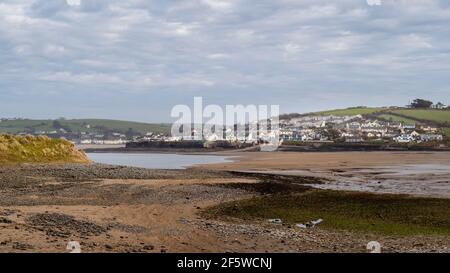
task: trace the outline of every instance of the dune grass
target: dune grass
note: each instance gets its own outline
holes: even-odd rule
[[[4,135],[0,135],[0,164],[32,163],[85,163],[89,162],[87,156],[82,152],[77,150],[72,143],[62,139],[53,139],[43,136],[33,137],[35,136],[24,136]]]
[[[272,218],[280,218],[285,223],[289,225],[306,222],[320,218],[324,220],[318,228],[389,235],[450,235],[450,200],[444,199],[422,198],[399,195],[386,195],[365,193],[316,190],[312,189],[302,193],[288,194],[282,194],[260,197],[228,203],[209,208],[204,212],[206,216],[214,218],[237,219],[249,221],[265,221]]]

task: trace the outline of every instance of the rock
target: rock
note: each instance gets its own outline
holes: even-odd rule
[[[324,220],[322,219],[317,219],[319,220],[312,221],[302,224],[296,224],[297,227],[304,229],[310,228],[314,228],[314,227],[319,224]]]
[[[282,224],[283,223],[281,219],[276,218],[274,219],[269,219],[268,222],[274,224]]]
[[[9,224],[13,223],[12,222],[12,221],[4,217],[0,217],[0,223]]]
[[[152,245],[146,245],[142,248],[145,250],[150,250],[148,251],[154,250],[154,246]]]

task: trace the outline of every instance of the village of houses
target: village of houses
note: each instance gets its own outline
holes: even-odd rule
[[[319,141],[356,143],[380,141],[390,141],[398,143],[417,143],[434,141],[439,142],[445,140],[441,132],[440,128],[433,127],[428,125],[407,124],[400,122],[379,120],[375,119],[367,119],[360,115],[348,116],[335,116],[331,115],[325,116],[315,115],[311,115],[280,121],[281,128],[280,133],[281,139],[285,141],[300,141],[304,142]]]
[[[427,125],[407,124],[400,122],[388,121],[373,119],[367,119],[360,115],[348,116],[334,116],[309,115],[285,120],[281,119],[278,134],[281,141],[288,142],[336,142],[357,143],[383,141],[405,143],[440,142],[444,140],[444,136],[439,128]],[[109,139],[105,139],[105,135],[82,135],[79,144],[124,144],[130,141],[146,142],[144,141],[187,141],[192,139],[181,138],[149,132],[144,135],[137,135],[130,138],[123,134],[119,133],[112,133]],[[218,141],[222,141],[256,143],[259,139],[248,135],[244,138],[238,138],[234,135],[229,133],[230,129],[223,134],[223,138],[219,138],[215,134],[203,140],[211,142]]]
[[[324,115],[303,115],[297,117],[279,120],[279,125],[276,132],[271,132],[246,135],[242,137],[237,137],[232,128],[225,128],[219,137],[215,133],[202,139],[206,142],[224,141],[231,143],[238,143],[255,144],[268,137],[278,136],[281,142],[328,142],[351,143],[378,142],[409,143],[440,142],[445,140],[440,128],[422,124],[413,124],[377,119],[366,118],[361,115],[344,116]],[[193,138],[174,137],[167,134],[148,132],[144,134],[135,132],[127,133],[110,131],[106,133],[84,132],[68,132],[62,128],[50,131],[35,131],[32,135],[46,135],[53,138],[64,138],[77,144],[114,145],[124,145],[130,142],[176,142],[193,140]]]

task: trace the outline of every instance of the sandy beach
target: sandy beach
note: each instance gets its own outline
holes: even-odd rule
[[[336,168],[363,168],[383,166],[389,166],[413,164],[443,164],[450,165],[450,152],[269,152],[265,153],[259,152],[225,152],[216,154],[224,155],[228,155],[237,159],[233,163],[206,165],[201,167],[214,170],[324,170]]]
[[[366,242],[373,240],[381,242],[386,252],[450,252],[450,238],[446,236],[415,235],[411,236],[394,236],[317,228],[303,230],[287,225],[279,226],[270,224],[265,220],[251,221],[235,219],[227,220],[207,218],[202,213],[207,208],[230,202],[280,194],[289,194],[303,191],[303,184],[325,188],[341,180],[353,185],[352,179],[386,174],[374,174],[372,169],[389,165],[422,164],[450,165],[449,153],[228,153],[236,157],[233,163],[198,166],[185,170],[153,170],[96,164],[90,165],[25,165],[0,168],[0,231],[0,252],[67,252],[66,246],[69,241],[79,241],[83,252],[366,252]],[[439,179],[449,181],[448,173],[439,173]],[[401,183],[406,180],[397,177],[389,183]],[[369,168],[369,173],[355,174]],[[444,188],[448,191],[448,184],[442,184]],[[251,171],[251,175],[241,174]]]

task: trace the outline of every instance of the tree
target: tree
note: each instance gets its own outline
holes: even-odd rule
[[[53,128],[58,130],[59,129],[63,129],[67,132],[72,132],[71,128],[67,125],[66,126],[62,124],[59,120],[54,120],[52,126]]]
[[[430,108],[433,104],[433,102],[431,101],[426,100],[422,99],[416,99],[411,103],[410,107],[413,108]]]
[[[324,132],[326,134],[323,134],[331,140],[335,140],[340,138],[341,134],[338,130],[334,129],[331,128],[330,130],[330,128],[328,129]]]
[[[62,128],[62,124],[57,120],[54,120],[52,126],[53,128],[58,129]]]
[[[136,136],[140,135],[139,132],[135,131],[133,128],[129,128],[126,132],[125,134],[128,139],[132,139],[135,135]]]
[[[444,109],[446,107],[443,103],[439,102],[435,105],[436,110],[437,109]]]

